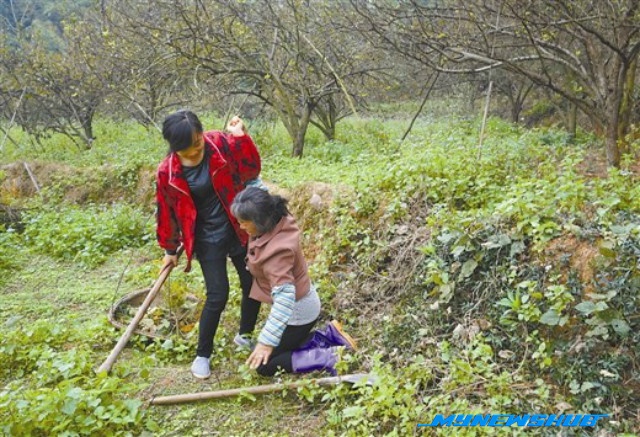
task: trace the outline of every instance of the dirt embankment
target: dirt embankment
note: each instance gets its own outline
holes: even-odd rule
[[[122,201],[152,206],[154,189],[154,169],[124,170],[109,166],[103,166],[95,168],[81,168],[58,163],[46,163],[35,161],[26,163],[18,162],[0,166],[0,204],[12,206],[18,205],[24,200],[37,195],[39,190],[42,195],[57,199],[79,204],[90,202],[95,203],[111,203],[117,201]]]
[[[49,201],[82,204],[88,203],[109,204],[115,202],[127,202],[142,206],[151,210],[155,207],[155,169],[142,168],[137,170],[122,169],[111,166],[85,168],[57,163],[32,161],[27,163],[17,162],[0,166],[0,223],[10,224],[15,228],[20,224],[20,213],[27,199],[40,195],[45,196]],[[330,212],[330,207],[336,198],[350,195],[350,191],[347,187],[318,183],[307,183],[289,190],[265,181],[271,192],[282,196],[288,199],[290,208],[306,235],[303,244],[308,258],[312,262],[322,248],[322,238],[318,230],[333,227],[336,219]]]

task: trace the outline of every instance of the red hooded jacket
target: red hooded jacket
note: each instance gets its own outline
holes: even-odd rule
[[[160,246],[167,251],[176,250],[182,242],[187,258],[186,272],[190,271],[193,254],[197,211],[186,179],[183,174],[182,167],[178,155],[172,151],[159,165],[156,178],[157,224],[157,238]],[[237,193],[244,189],[247,181],[257,178],[261,170],[261,160],[255,144],[249,135],[238,137],[217,131],[204,132],[205,145],[210,151],[209,168],[212,185],[242,245],[247,245],[248,236],[239,226],[237,221],[230,211],[230,207]]]

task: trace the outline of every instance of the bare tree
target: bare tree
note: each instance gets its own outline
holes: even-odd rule
[[[326,139],[330,141],[335,139],[337,122],[341,119],[352,113],[352,110],[346,102],[344,98],[332,94],[318,101],[313,113],[313,117],[309,122],[321,130],[325,136]]]
[[[339,31],[332,21],[338,11],[319,1],[282,0],[277,2],[262,0],[249,3],[221,0],[206,3],[198,1],[180,2],[157,0],[148,3],[148,7],[161,15],[152,21],[140,17],[141,2],[134,0],[122,0],[114,8],[131,27],[145,28],[155,44],[164,45],[172,50],[176,57],[202,73],[217,77],[230,85],[229,94],[241,93],[255,97],[271,107],[278,115],[292,139],[294,156],[302,156],[305,135],[315,110],[319,111],[315,122],[322,126],[326,122],[326,134],[330,135],[342,113],[332,112],[330,101],[337,102],[335,95],[341,94],[353,111],[356,91],[350,86],[358,77],[374,73],[366,49],[366,42],[361,39],[344,44],[344,33]]]
[[[126,113],[145,126],[154,125],[158,127],[157,123],[164,112],[171,108],[180,107],[190,103],[198,88],[198,74],[190,66],[180,62],[166,44],[154,44],[154,38],[147,27],[134,26],[113,8],[107,8],[106,2],[103,0],[99,16],[93,16],[91,21],[96,29],[91,40],[86,39],[83,49],[92,56],[101,56],[101,62],[93,66],[93,71],[112,92],[109,106],[116,115]],[[160,13],[152,8],[147,7],[137,9],[139,19],[154,22],[160,17]]]
[[[527,99],[535,88],[535,84],[525,77],[508,72],[504,70],[498,70],[492,79],[495,84],[495,88],[498,94],[505,97],[509,104],[510,120],[514,123],[519,123],[521,114]]]
[[[95,79],[82,59],[72,46],[67,47],[65,51],[52,51],[47,47],[47,43],[39,34],[35,34],[29,39],[23,38],[3,47],[0,53],[0,74],[3,78],[1,93],[12,102],[19,96],[23,95],[19,109],[15,114],[15,122],[25,130],[33,134],[37,140],[53,132],[64,134],[80,147],[90,148],[94,138],[92,124],[95,114],[107,91]],[[15,105],[9,105],[3,109],[11,111]]]
[[[548,89],[570,102],[590,118],[596,130],[604,134],[608,163],[614,167],[620,164],[620,144],[628,128],[633,105],[638,54],[640,50],[640,33],[639,2],[632,0],[609,2],[590,0],[559,2],[548,0],[532,0],[525,2],[514,0],[459,0],[432,3],[415,1],[403,2],[390,6],[385,3],[374,4],[353,0],[353,5],[372,33],[391,47],[407,56],[445,72],[456,73],[480,72],[500,68],[525,77],[535,84]]]

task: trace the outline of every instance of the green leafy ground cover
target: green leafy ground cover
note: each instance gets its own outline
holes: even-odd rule
[[[622,436],[637,433],[639,394],[640,186],[630,158],[623,169],[595,177],[586,170],[599,152],[589,136],[572,141],[559,131],[524,130],[491,119],[483,147],[477,145],[478,123],[471,121],[434,121],[417,126],[407,141],[398,143],[404,127],[401,122],[358,119],[341,124],[336,141],[325,143],[318,131],[311,131],[304,159],[291,159],[281,126],[255,124],[251,130],[264,156],[263,178],[276,189],[285,191],[305,232],[304,244],[324,303],[323,318],[339,317],[359,341],[359,352],[344,355],[341,371],[373,371],[379,378],[375,386],[322,388],[311,386],[284,393],[170,407],[149,407],[146,402],[153,396],[269,383],[251,374],[242,364],[244,356],[230,342],[239,316],[237,283],[223,321],[213,362],[214,378],[204,383],[193,381],[187,370],[195,349],[195,331],[178,332],[168,340],[135,339],[118,360],[110,377],[92,373],[108,354],[120,333],[107,323],[105,311],[121,294],[150,286],[157,274],[160,251],[155,247],[148,175],[166,152],[158,134],[124,123],[101,122],[95,149],[79,154],[54,138],[45,150],[7,150],[5,160],[37,159],[40,166],[58,165],[57,177],[38,196],[10,201],[25,208],[22,232],[2,232],[0,320],[4,322],[0,351],[0,430],[9,435],[391,435],[429,434],[415,427],[438,414],[606,413],[612,416],[595,430],[581,430],[586,436],[604,429]],[[177,271],[163,292],[170,298],[186,291],[202,296],[202,276],[196,270],[188,275]],[[481,435],[493,433],[487,428],[431,430],[432,434]],[[319,210],[308,203],[313,193],[322,195]]]

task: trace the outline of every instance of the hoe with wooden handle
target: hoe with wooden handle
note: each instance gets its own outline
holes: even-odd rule
[[[366,380],[366,384],[370,385],[374,383],[375,379],[372,375],[360,373],[333,377],[329,377],[307,380],[301,380],[285,383],[281,383],[223,390],[155,397],[150,402],[151,405],[164,405],[184,403],[204,400],[225,398],[235,396],[250,394],[263,394],[301,387],[310,383],[321,386],[336,385],[342,383],[349,383],[353,384],[362,380]]]
[[[107,358],[96,371],[97,374],[105,370],[108,374],[119,354],[124,348],[153,301],[167,278],[171,272],[173,268],[172,264],[167,264],[162,270],[159,277],[156,281],[143,302],[140,306],[137,312],[118,342]],[[177,252],[178,258],[184,249],[181,245]]]

